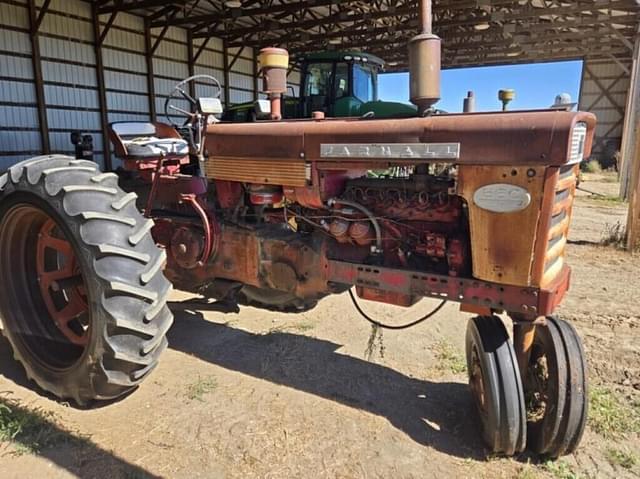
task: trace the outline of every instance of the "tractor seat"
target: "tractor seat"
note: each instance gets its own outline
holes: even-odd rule
[[[123,158],[141,160],[162,157],[173,158],[186,156],[189,152],[188,142],[183,139],[175,129],[168,125],[160,123],[140,122],[117,122],[110,124],[110,139],[114,144],[117,155]]]

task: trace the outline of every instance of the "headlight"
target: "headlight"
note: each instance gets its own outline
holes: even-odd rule
[[[570,150],[568,162],[569,164],[577,163],[583,160],[585,143],[587,134],[587,124],[584,122],[578,122],[574,127],[572,132]]]

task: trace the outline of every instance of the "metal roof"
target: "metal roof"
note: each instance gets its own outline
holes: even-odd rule
[[[390,70],[402,70],[407,68],[406,42],[418,31],[418,0],[346,0],[263,1],[195,0],[168,1],[164,0],[96,0],[99,4],[99,13],[108,14],[123,11],[144,16],[151,27],[164,28],[175,25],[190,30],[195,38],[213,36],[223,38],[229,47],[245,46],[252,47],[279,46],[287,48],[293,56],[316,51],[335,49],[363,50],[374,54],[386,60]],[[579,58],[613,58],[624,62],[630,58],[640,19],[640,2],[636,0],[584,0],[574,1],[552,0],[434,0],[434,30],[443,40],[443,67],[450,67],[530,62]]]

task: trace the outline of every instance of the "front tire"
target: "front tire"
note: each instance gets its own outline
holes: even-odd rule
[[[114,399],[139,385],[157,365],[159,357],[167,346],[166,333],[173,319],[166,302],[171,286],[162,273],[166,254],[157,247],[150,234],[152,221],[144,218],[136,208],[134,193],[127,194],[118,187],[118,177],[112,173],[101,173],[95,163],[58,155],[50,155],[31,159],[13,166],[0,179],[0,316],[3,322],[3,331],[12,346],[15,358],[22,363],[29,378],[59,398],[71,398],[82,405],[96,399]]]
[[[468,323],[466,335],[466,354],[470,388],[480,420],[483,438],[492,453],[506,455],[511,455],[523,451],[526,445],[526,415],[523,389],[515,353],[504,325],[498,316],[474,317]]]
[[[571,324],[554,317],[547,317],[545,326],[536,326],[535,334],[524,384],[524,388],[529,404],[528,440],[529,446],[535,453],[554,459],[564,455],[573,453],[581,440],[586,424],[588,408],[588,386],[586,361],[582,343],[578,334]]]

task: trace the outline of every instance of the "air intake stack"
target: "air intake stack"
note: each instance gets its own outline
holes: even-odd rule
[[[262,91],[267,94],[271,104],[271,120],[279,120],[282,118],[281,107],[281,101],[282,95],[287,91],[287,75],[289,63],[289,58],[287,50],[273,47],[261,49],[259,59],[263,77],[263,87]]]
[[[418,107],[418,111],[421,115],[440,99],[441,42],[440,38],[432,32],[432,0],[420,0],[420,11],[421,33],[413,37],[409,42],[410,93],[410,101]]]

